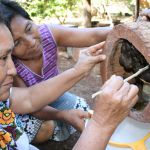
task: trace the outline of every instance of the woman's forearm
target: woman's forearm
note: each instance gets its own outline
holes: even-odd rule
[[[28,88],[13,88],[12,93],[10,96],[11,101],[13,101],[13,103],[11,103],[11,108],[14,112],[23,114],[35,112],[41,109],[48,104],[54,101],[66,91],[69,89],[85,76],[85,74],[84,73],[80,73],[80,71],[76,71],[76,69],[72,68],[52,78],[35,85]]]
[[[48,104],[53,102],[60,96],[65,92],[68,90],[84,77],[88,75],[93,67],[98,63],[105,60],[106,56],[102,54],[102,50],[101,50],[103,47],[105,42],[103,42],[85,49],[80,53],[78,61],[74,67],[54,77],[30,87],[26,88],[20,88],[22,89],[17,88],[13,88],[12,92],[10,96],[11,102],[11,107],[16,113],[20,113],[22,114],[27,113],[31,113],[37,111],[41,109]]]
[[[91,119],[88,123],[86,127],[83,131],[83,132],[74,147],[73,150],[105,150],[105,149],[110,138],[115,128],[115,127],[113,128],[109,126],[107,128],[106,124],[105,126],[97,124],[94,120]]]
[[[39,119],[44,120],[64,120],[63,111],[56,109],[50,106],[45,106],[44,108],[34,113],[32,113],[32,115]]]
[[[76,83],[84,77],[84,74],[78,72],[73,68],[66,71],[61,74],[60,74],[53,78],[49,79],[48,80],[31,87],[29,87],[29,89],[31,97],[32,104],[37,110],[37,108],[41,108],[45,106],[45,105],[54,101],[61,95],[66,91],[76,84]],[[38,100],[34,100],[38,98]],[[43,93],[42,91],[43,89]],[[38,97],[37,95],[38,93]]]

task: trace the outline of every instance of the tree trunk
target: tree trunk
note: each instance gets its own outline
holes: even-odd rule
[[[85,27],[91,27],[91,0],[82,0],[83,2],[83,10],[84,22],[83,22]]]
[[[140,0],[136,0],[135,13],[135,19],[136,21],[139,15],[140,4]]]

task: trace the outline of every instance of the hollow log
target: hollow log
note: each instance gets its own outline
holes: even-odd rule
[[[123,66],[121,63],[122,59],[121,56],[122,54],[123,44],[126,40],[128,45],[137,51],[134,56],[139,55],[138,59],[141,58],[141,60],[136,60],[140,63],[144,61],[144,63],[140,65],[142,66],[146,63],[150,63],[150,22],[142,21],[140,22],[132,22],[115,26],[112,32],[109,34],[105,44],[104,53],[106,54],[107,58],[105,62],[101,63],[100,70],[100,72],[102,79],[103,84],[112,74],[120,75],[125,78],[134,73],[134,69],[136,68],[136,63],[132,66],[131,71],[129,68],[129,72],[125,67],[127,62],[129,65],[131,60],[132,63],[134,61],[129,59],[134,57],[131,56],[127,59],[126,57],[126,63],[125,61]],[[145,122],[150,122],[150,95],[149,98],[148,103],[144,107],[142,110],[134,109],[134,111],[131,111],[130,114],[131,117],[137,120]],[[142,94],[143,86],[143,82],[141,85],[141,81],[134,80],[134,84],[138,84],[136,83],[137,81],[140,89],[141,87],[141,92]],[[126,54],[124,53],[124,55],[128,55]],[[149,72],[147,73],[150,73],[150,69]]]

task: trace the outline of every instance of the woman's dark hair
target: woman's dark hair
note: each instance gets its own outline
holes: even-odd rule
[[[0,24],[5,24],[3,15],[2,14],[1,9],[0,11]]]
[[[10,28],[10,24],[13,18],[17,15],[19,15],[27,19],[31,20],[30,16],[29,15],[24,8],[23,8],[16,2],[12,0],[0,0],[0,10],[2,13],[4,17],[4,20],[7,26]]]

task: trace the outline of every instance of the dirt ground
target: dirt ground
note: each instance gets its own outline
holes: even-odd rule
[[[90,75],[87,77],[83,79],[73,87],[70,91],[71,92],[86,99],[90,106],[92,107],[92,104],[91,95],[99,89],[101,83],[100,82],[99,69],[99,65],[97,65],[92,71]],[[49,141],[45,143],[37,145],[36,146],[41,150],[71,150],[73,146],[76,142],[80,135],[77,131],[76,133],[72,135],[69,139],[63,142],[55,142]],[[72,59],[69,59],[65,57],[61,56],[59,56],[59,67],[61,72],[68,69],[72,67],[75,63]]]

